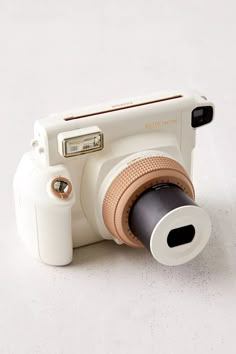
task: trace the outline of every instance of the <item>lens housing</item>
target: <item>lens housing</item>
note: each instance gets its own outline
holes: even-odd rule
[[[191,124],[193,128],[196,128],[209,123],[212,121],[213,117],[213,107],[211,106],[202,106],[196,108],[192,111],[192,115]]]
[[[145,246],[152,253],[153,257],[161,263],[168,265],[175,265],[182,264],[192,259],[202,251],[208,240],[210,235],[211,227],[210,219],[204,210],[197,206],[198,205],[177,186],[172,184],[160,184],[145,191],[135,202],[129,213],[129,225],[132,232]]]
[[[157,152],[147,151],[141,155],[137,154],[133,155],[121,162],[118,169],[110,171],[103,185],[101,211],[104,224],[117,243],[121,242],[133,247],[146,247],[158,262],[168,265],[176,265],[185,263],[197,256],[205,246],[209,238],[211,230],[211,222],[206,212],[194,203],[194,189],[192,183],[182,165],[168,156],[162,155]]]
[[[155,226],[160,220],[172,210],[185,205],[196,205],[196,203],[181,190],[178,186],[171,184],[159,184],[145,191],[136,201],[130,211],[129,216],[129,225],[132,232],[144,244],[146,248],[150,250],[150,239]],[[184,228],[190,226],[182,224],[179,228],[174,228],[169,231],[166,236],[168,246],[172,248],[182,244],[187,243],[186,238],[189,242],[189,239]],[[189,231],[188,227],[187,231]]]
[[[133,247],[144,247],[143,243],[131,232],[129,225],[129,213],[135,201],[144,191],[161,183],[171,183],[180,187],[190,198],[194,199],[194,188],[183,166],[176,161],[166,156],[161,156],[150,151],[150,155],[145,155],[138,158],[136,154],[134,158],[129,160],[128,164],[125,160],[123,165],[120,166],[120,171],[113,175],[108,176],[104,196],[102,199],[102,216],[105,225],[111,234],[117,239]]]

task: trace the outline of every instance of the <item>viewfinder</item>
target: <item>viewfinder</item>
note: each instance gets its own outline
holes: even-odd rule
[[[193,128],[196,128],[203,125],[207,124],[211,122],[213,118],[213,108],[210,106],[202,106],[204,107],[199,107],[195,108],[192,112],[192,119],[191,124]]]

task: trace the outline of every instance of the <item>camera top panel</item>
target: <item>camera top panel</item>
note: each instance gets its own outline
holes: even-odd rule
[[[213,112],[213,108],[209,109],[203,107],[215,107],[205,97],[195,91],[165,91],[150,95],[147,97],[135,98],[118,103],[112,103],[105,105],[99,105],[64,113],[53,114],[40,120],[36,121],[34,128],[34,138],[33,142],[41,156],[48,164],[53,165],[64,162],[65,157],[74,157],[90,152],[96,152],[100,155],[100,150],[106,151],[112,143],[126,138],[130,141],[142,136],[137,147],[138,150],[150,140],[151,136],[161,133],[158,139],[154,139],[153,145],[166,144],[167,135],[177,143],[182,151],[189,148],[189,145],[194,146],[195,136],[195,131],[198,126],[208,123],[212,120]],[[84,134],[84,129],[90,129],[96,127],[96,131],[89,134]],[[61,139],[63,133],[63,139]]]
[[[158,114],[164,111],[166,112],[175,110],[184,111],[189,110],[190,112],[197,107],[201,106],[212,105],[206,98],[197,92],[192,90],[182,91],[181,90],[177,91],[173,90],[174,91],[163,91],[144,97],[136,97],[125,101],[123,100],[118,100],[118,102],[111,102],[107,104],[100,104],[83,108],[73,111],[55,113],[39,120],[38,119],[38,124],[45,129],[49,133],[53,128],[67,131],[79,127],[91,126],[90,121],[91,119],[92,124],[97,124],[106,118],[114,117],[115,120],[119,116],[127,113],[129,116],[133,115],[142,114],[146,115],[146,112],[154,111]]]

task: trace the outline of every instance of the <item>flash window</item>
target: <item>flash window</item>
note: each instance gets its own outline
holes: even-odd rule
[[[61,156],[66,157],[73,157],[79,155],[98,151],[103,149],[104,143],[103,134],[100,129],[96,126],[91,126],[93,127],[88,127],[62,133],[58,134],[58,150]]]

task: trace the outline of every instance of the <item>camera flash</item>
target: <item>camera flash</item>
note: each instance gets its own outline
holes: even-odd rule
[[[98,127],[91,127],[87,128],[84,128],[59,134],[58,139],[58,149],[60,154],[64,157],[69,157],[76,156],[82,154],[98,151],[103,149],[103,135],[101,131],[100,131]]]

